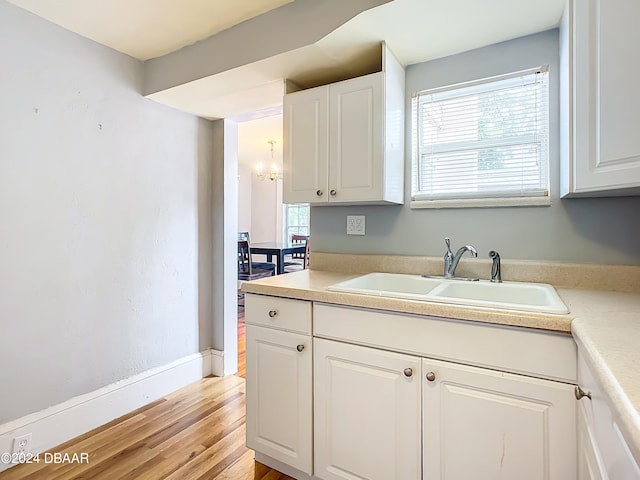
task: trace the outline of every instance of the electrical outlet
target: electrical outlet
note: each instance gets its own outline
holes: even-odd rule
[[[347,215],[347,235],[365,235],[365,216],[355,216]]]
[[[18,454],[28,455],[31,453],[32,435],[33,434],[29,433],[24,435],[13,438],[13,447],[12,454]]]

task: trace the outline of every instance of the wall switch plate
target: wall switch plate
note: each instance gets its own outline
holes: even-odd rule
[[[355,216],[347,215],[347,235],[365,235],[365,216]]]

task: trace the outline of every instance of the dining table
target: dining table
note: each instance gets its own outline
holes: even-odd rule
[[[274,257],[276,257],[276,270],[277,274],[284,274],[284,256],[295,253],[304,254],[306,249],[305,243],[277,242],[259,242],[250,244],[251,254],[261,254],[266,255],[267,262],[272,262]]]

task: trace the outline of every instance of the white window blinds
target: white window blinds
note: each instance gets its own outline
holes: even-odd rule
[[[548,67],[541,68],[420,92],[413,96],[413,145],[412,200],[480,199],[493,198],[549,196],[548,161]]]

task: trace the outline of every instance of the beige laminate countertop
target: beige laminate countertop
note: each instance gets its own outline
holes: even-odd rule
[[[570,333],[572,316],[521,312],[420,301],[328,291],[328,286],[362,275],[315,270],[305,270],[285,275],[279,275],[243,284],[243,290],[248,293],[262,294],[351,306],[441,317],[542,329]]]
[[[601,312],[576,318],[572,324],[572,333],[580,352],[586,360],[596,380],[606,396],[615,421],[624,437],[637,464],[640,465],[640,376],[638,368],[640,364],[640,308],[637,300],[635,312],[616,309],[609,314]]]
[[[608,403],[635,460],[640,466],[640,376],[636,369],[640,362],[640,294],[603,291],[557,288],[558,293],[571,312],[566,315],[556,315],[444,304],[328,291],[328,286],[362,275],[318,270],[305,270],[299,272],[243,283],[242,288],[245,292],[359,307],[466,320],[570,333],[574,336],[581,353],[585,357],[602,389],[608,397]]]

